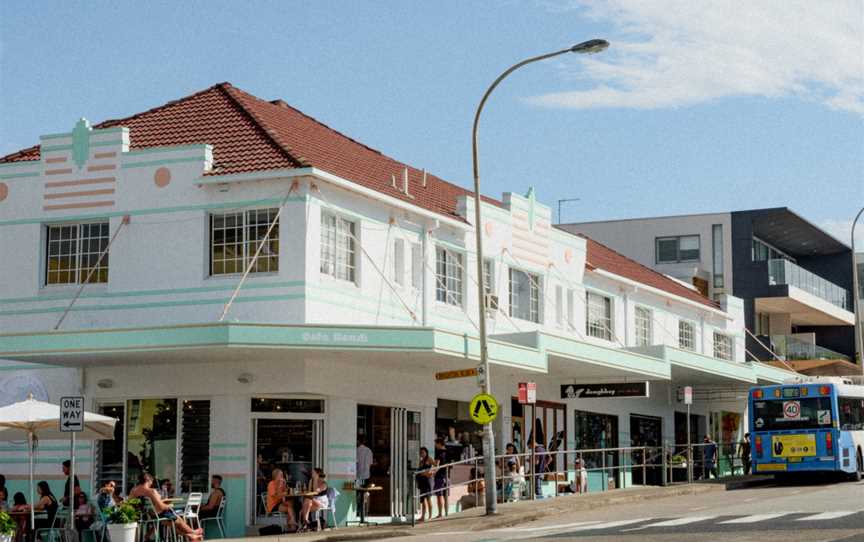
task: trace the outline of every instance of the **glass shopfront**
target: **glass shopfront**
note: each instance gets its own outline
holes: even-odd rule
[[[635,451],[631,454],[632,464],[639,466],[633,468],[632,479],[634,484],[655,485],[660,485],[662,472],[656,467],[641,467],[641,465],[662,465],[662,451],[656,449],[662,445],[662,418],[658,417],[633,414],[630,417],[630,428],[631,442],[630,447],[648,447],[647,454],[642,451]]]
[[[586,468],[590,470],[597,468],[597,472],[603,472],[599,469],[607,468],[602,483],[614,486],[618,471],[609,467],[617,467],[620,463],[619,452],[611,450],[619,446],[619,429],[617,416],[584,411],[574,410],[575,444],[576,450],[597,450],[597,451],[581,453]],[[607,451],[601,451],[605,449],[611,449]],[[589,473],[589,479],[593,476]]]

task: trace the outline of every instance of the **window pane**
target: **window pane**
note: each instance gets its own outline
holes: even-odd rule
[[[658,262],[676,262],[678,259],[678,242],[677,238],[667,238],[665,239],[657,239],[656,243],[657,259]]]
[[[320,269],[321,273],[329,275],[339,279],[353,282],[355,278],[355,223],[328,213],[321,213],[321,246]]]
[[[157,479],[169,478],[173,482],[177,480],[177,399],[138,399],[127,401],[127,486],[127,490],[136,485],[138,477],[143,470],[149,472]]]
[[[587,315],[586,323],[588,335],[599,338],[611,341],[612,337],[611,299],[607,297],[590,292],[586,292],[586,299],[587,300],[586,307]]]
[[[440,246],[436,248],[436,299],[441,302],[456,306],[462,306],[462,254],[457,252],[450,251]]]
[[[242,273],[243,264],[243,213],[226,213],[211,216],[211,275]]]
[[[259,209],[246,212],[246,226],[245,230],[246,240],[246,255],[243,268],[240,272],[244,272],[263,243],[263,247],[250,272],[255,273],[269,273],[278,272],[279,234],[279,228],[278,209]],[[267,237],[267,231],[275,220],[275,224]]]
[[[700,259],[700,241],[699,236],[689,236],[685,237],[681,237],[679,241],[679,254],[678,256],[680,261],[695,261]]]
[[[284,412],[305,413],[324,413],[324,401],[319,399],[282,399],[260,398],[252,398],[251,403],[251,412],[276,413]]]
[[[694,326],[690,323],[682,320],[679,323],[679,347],[688,350],[695,350]]]
[[[511,268],[509,272],[510,294],[510,316],[534,322],[539,322],[539,276],[516,269]]]
[[[642,307],[636,307],[635,312],[635,338],[636,346],[647,346],[652,344],[652,315],[651,311]]]
[[[724,268],[723,245],[723,226],[719,224],[714,224],[712,228],[713,262],[713,286],[716,288],[724,288]]]
[[[124,426],[125,418],[123,405],[112,405],[99,407],[99,413],[116,419],[113,440],[100,440],[97,445],[96,476],[96,482],[95,487],[101,487],[106,481],[116,481],[118,492],[122,491]]]

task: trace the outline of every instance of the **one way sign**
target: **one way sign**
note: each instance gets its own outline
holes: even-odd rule
[[[71,397],[61,397],[60,422],[60,432],[82,432],[84,429],[84,397],[80,396],[75,396]]]

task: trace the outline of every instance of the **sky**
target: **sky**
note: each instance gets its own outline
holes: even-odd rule
[[[488,85],[505,69],[520,60],[594,38],[608,39],[611,48],[597,55],[565,55],[520,69],[499,86],[484,110],[480,133],[482,191],[493,196],[535,188],[538,199],[556,210],[558,199],[580,199],[563,205],[562,220],[568,222],[788,206],[848,243],[851,220],[864,203],[864,3],[857,1],[757,1],[648,0],[644,1],[504,0],[493,2],[395,0],[357,1],[154,1],[26,2],[6,0],[0,3],[0,156],[36,143],[40,134],[69,131],[80,116],[95,122],[130,115],[225,81],[265,99],[281,98],[306,113],[388,155],[467,187],[471,180],[471,124],[477,103]]]

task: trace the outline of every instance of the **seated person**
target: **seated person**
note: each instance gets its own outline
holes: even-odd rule
[[[96,504],[99,509],[103,511],[109,511],[117,505],[120,501],[119,496],[116,495],[116,482],[110,481],[111,480],[104,482],[97,495]]]
[[[40,497],[33,506],[33,510],[41,512],[44,511],[48,517],[36,519],[35,524],[37,530],[43,528],[49,528],[52,526],[59,504],[56,498],[51,491],[47,482],[43,480],[37,483],[37,493]]]
[[[0,510],[7,510],[9,505],[8,500],[8,490],[4,487],[0,487]]]
[[[278,512],[285,514],[287,519],[286,526],[287,530],[296,530],[297,526],[294,510],[293,501],[286,500],[288,493],[287,483],[282,470],[278,468],[274,468],[272,472],[272,480],[268,483],[267,490],[266,505],[267,509],[266,512],[268,515]]]
[[[225,491],[221,487],[223,479],[222,475],[212,475],[211,484],[211,491],[206,502],[201,505],[198,512],[199,518],[212,518],[217,516],[218,511],[223,499],[226,497]]]
[[[10,511],[15,512],[29,512],[30,507],[27,503],[25,495],[21,492],[16,492],[13,497],[13,505]]]
[[[146,499],[151,502],[159,518],[173,521],[178,534],[185,537],[191,542],[199,542],[203,541],[203,529],[192,529],[183,519],[178,516],[171,506],[164,502],[157,491],[153,488],[154,482],[153,476],[146,472],[139,475],[138,484],[129,493],[130,498]]]
[[[94,522],[94,512],[89,502],[87,495],[81,491],[77,491],[75,495],[75,502],[76,506],[75,515],[75,522],[76,528],[80,531],[89,528]]]
[[[304,500],[301,511],[301,516],[303,523],[301,530],[308,529],[310,514],[314,511],[324,508],[328,508],[330,503],[327,495],[328,487],[325,480],[326,476],[323,470],[319,468],[314,468],[312,474],[310,482],[311,492],[315,493],[314,497],[309,497]]]

